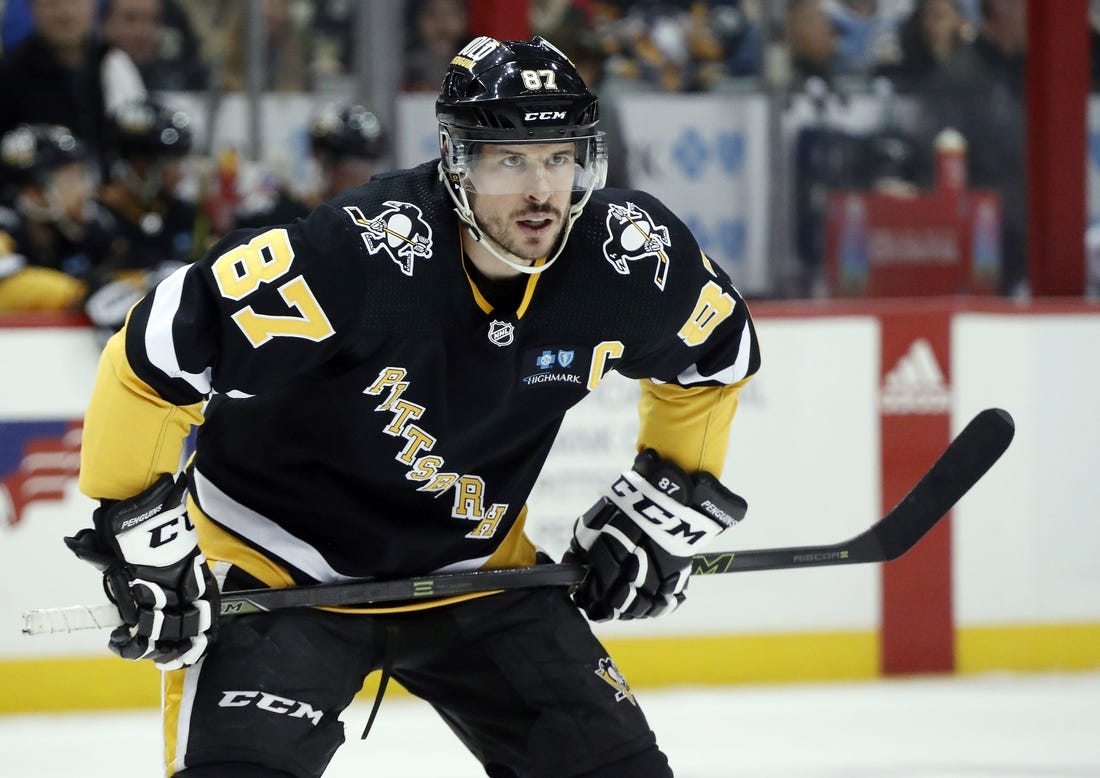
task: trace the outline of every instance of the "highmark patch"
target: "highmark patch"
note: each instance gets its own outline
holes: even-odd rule
[[[526,350],[521,363],[521,383],[527,386],[554,384],[573,384],[579,386],[584,385],[576,359],[577,350],[573,347],[555,346],[547,346]]]

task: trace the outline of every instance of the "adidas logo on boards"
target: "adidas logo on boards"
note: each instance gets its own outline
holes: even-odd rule
[[[918,338],[885,376],[881,390],[881,410],[883,414],[924,414],[945,413],[949,411],[951,399],[950,391],[931,344],[925,338]]]

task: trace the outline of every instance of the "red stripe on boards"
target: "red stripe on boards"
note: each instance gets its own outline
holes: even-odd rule
[[[881,444],[881,479],[883,515],[906,495],[950,441],[950,313],[901,311],[881,314],[881,379],[880,394]],[[950,517],[945,517],[907,554],[882,566],[881,672],[886,675],[952,672],[955,666]]]

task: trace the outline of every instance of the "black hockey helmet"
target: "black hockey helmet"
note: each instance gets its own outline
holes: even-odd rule
[[[515,194],[519,188],[530,185],[534,179],[522,174],[506,179],[479,165],[487,144],[574,144],[573,164],[568,168],[561,167],[550,186],[572,193],[571,204],[557,248],[545,263],[536,266],[516,263],[486,241],[488,251],[521,273],[545,272],[561,253],[575,220],[579,217],[593,190],[604,187],[607,168],[607,150],[603,134],[597,130],[599,111],[598,98],[589,90],[569,58],[540,35],[528,41],[502,41],[484,36],[473,39],[454,57],[445,73],[436,106],[441,160],[440,167],[458,214],[476,240],[484,239],[472,209],[468,194]]]
[[[386,152],[387,140],[380,121],[375,114],[362,105],[350,105],[330,104],[323,107],[310,123],[309,132],[311,149],[315,154],[332,159],[351,158],[373,161],[383,156]]]
[[[484,36],[473,39],[453,58],[444,76],[440,95],[436,103],[436,118],[452,138],[470,141],[544,141],[593,136],[599,117],[598,99],[587,87],[570,60],[544,38],[537,36],[530,41],[501,41]]]
[[[60,125],[36,124],[22,124],[5,133],[0,142],[0,179],[6,185],[23,186],[29,184],[44,185],[48,175],[58,168],[68,164],[88,162],[87,147],[67,128]]]
[[[183,157],[191,151],[193,139],[190,116],[182,110],[168,106],[151,97],[146,97],[123,104],[108,117],[107,138],[111,149],[123,158],[138,156],[151,157]]]

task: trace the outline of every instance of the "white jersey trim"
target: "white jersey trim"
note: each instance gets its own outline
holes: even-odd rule
[[[692,365],[677,377],[677,383],[683,386],[687,386],[708,381],[715,381],[726,385],[734,384],[742,380],[747,376],[751,354],[752,334],[747,321],[740,336],[738,353],[733,364],[711,375],[704,375],[699,372],[697,365]]]
[[[145,334],[145,346],[147,355],[151,363],[169,378],[181,378],[201,394],[208,395],[211,390],[211,371],[208,367],[202,374],[190,373],[182,370],[178,361],[172,329],[175,315],[179,308],[185,276],[191,266],[184,266],[174,272],[160,283],[153,292],[153,300],[148,323]]]
[[[341,574],[332,567],[318,550],[290,533],[265,516],[232,499],[209,481],[196,468],[193,472],[193,480],[199,506],[210,518],[260,548],[270,552],[319,582],[326,583],[357,580],[353,577]]]
[[[204,656],[194,665],[184,668],[183,688],[179,705],[176,735],[176,743],[172,766],[174,772],[182,772],[188,765],[186,761],[187,750],[189,745],[190,723],[199,680],[205,660]],[[162,673],[161,679],[162,711],[167,711],[167,702],[165,698],[167,682],[167,675]]]

